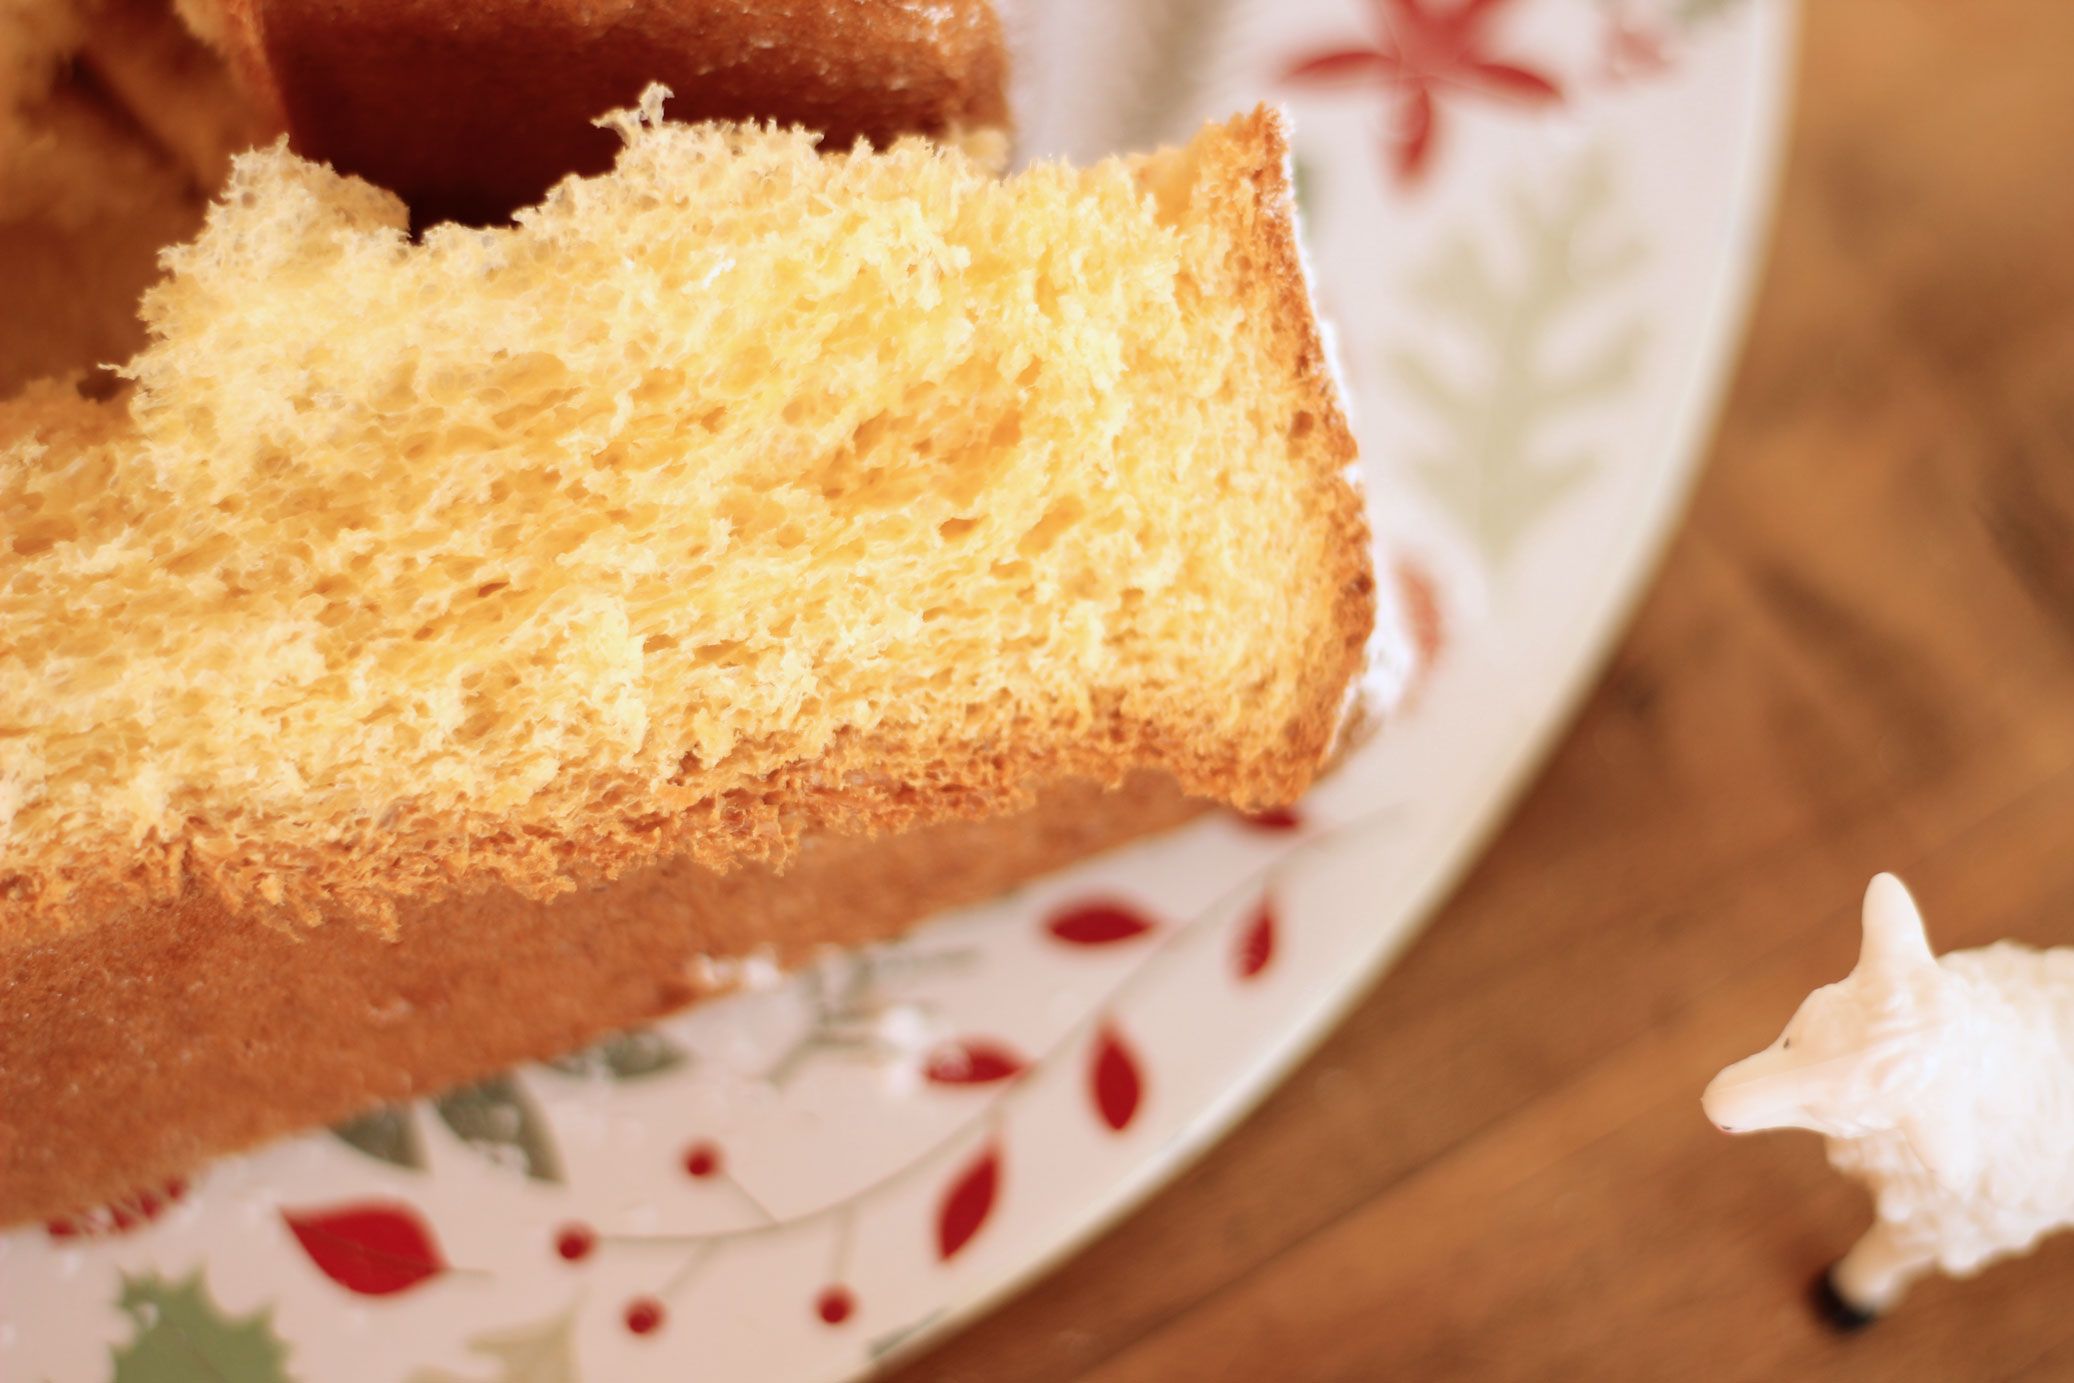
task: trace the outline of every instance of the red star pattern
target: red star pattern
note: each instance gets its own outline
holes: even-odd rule
[[[1394,118],[1385,153],[1400,182],[1416,183],[1431,164],[1442,100],[1458,95],[1475,95],[1532,107],[1554,106],[1563,100],[1557,81],[1542,71],[1491,51],[1490,21],[1512,0],[1369,0],[1378,40],[1371,46],[1330,49],[1296,59],[1283,73],[1284,80],[1305,85],[1369,79],[1380,85],[1394,105]]]

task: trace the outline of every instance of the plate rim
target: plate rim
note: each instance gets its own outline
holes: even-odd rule
[[[933,1318],[862,1367],[831,1376],[831,1383],[859,1383],[912,1364],[1060,1269],[1193,1168],[1286,1082],[1376,989],[1400,954],[1425,928],[1511,819],[1633,622],[1686,518],[1746,346],[1746,332],[1774,241],[1797,89],[1800,0],[1757,0],[1750,6],[1755,88],[1741,147],[1726,251],[1718,262],[1698,333],[1705,354],[1680,388],[1662,464],[1628,540],[1600,569],[1578,640],[1553,694],[1514,732],[1512,746],[1489,760],[1497,766],[1471,821],[1415,880],[1406,905],[1335,984],[1231,1080],[1182,1130],[1079,1209],[1066,1231],[1010,1269],[947,1302]],[[1388,829],[1378,822],[1362,834]]]
[[[1793,0],[1747,0],[1728,33],[1707,34],[1723,61],[1703,91],[1672,103],[1674,110],[1705,112],[1705,147],[1723,149],[1725,176],[1705,196],[1711,254],[1686,258],[1663,281],[1677,290],[1681,344],[1648,391],[1619,466],[1622,482],[1595,548],[1573,560],[1567,547],[1547,552],[1564,571],[1565,598],[1533,625],[1541,673],[1531,694],[1506,696],[1490,714],[1451,718],[1482,742],[1454,771],[1445,752],[1427,766],[1448,783],[1424,815],[1437,825],[1408,850],[1391,843],[1394,811],[1338,828],[1321,874],[1341,876],[1330,947],[1291,950],[1295,989],[1270,1004],[1177,1101],[1136,1132],[1157,1134],[1104,1163],[1099,1175],[1055,1179],[1041,1198],[1047,1213],[1022,1223],[1010,1241],[931,1286],[902,1329],[867,1338],[852,1330],[842,1353],[818,1350],[775,1371],[784,1377],[837,1380],[870,1378],[914,1364],[983,1317],[1043,1283],[1191,1170],[1307,1062],[1358,1006],[1376,997],[1379,982],[1455,891],[1517,809],[1625,635],[1689,509],[1740,361],[1776,226],[1794,99],[1801,7]],[[1508,641],[1475,635],[1463,643],[1462,686],[1442,667],[1427,695],[1475,694]],[[396,1364],[413,1378],[456,1378],[421,1359]],[[186,1263],[152,1253],[134,1258],[137,1267],[183,1269]],[[1211,1298],[1257,1275],[1255,1263],[1211,1290]],[[13,1324],[0,1313],[0,1356],[12,1355]],[[1372,314],[1389,308],[1394,287],[1365,296]],[[853,1263],[839,1246],[833,1274],[839,1287]],[[325,1337],[314,1330],[282,1341],[297,1348]],[[745,1371],[752,1377],[774,1372],[753,1353]],[[621,1360],[621,1375],[648,1376],[654,1369]],[[1095,1109],[1119,1133],[1130,1116]],[[343,1319],[358,1330],[365,1310],[352,1305]],[[567,1323],[590,1288],[581,1287],[562,1318]],[[1672,139],[1678,150],[1693,149],[1696,134]],[[361,1291],[318,1262],[337,1286]],[[1389,851],[1385,885],[1377,851]],[[266,1297],[268,1312],[291,1300]],[[1483,621],[1464,613],[1468,634]],[[664,1370],[681,1354],[653,1360]],[[129,1274],[111,1243],[117,1272]],[[195,1266],[215,1262],[211,1246]],[[347,1153],[318,1138],[335,1158]],[[1519,619],[1500,613],[1500,629]],[[1524,599],[1531,587],[1507,586]]]

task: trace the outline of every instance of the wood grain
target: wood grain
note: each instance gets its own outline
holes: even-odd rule
[[[1806,1285],[1866,1224],[1865,1198],[1828,1172],[1810,1135],[1727,1140],[1701,1119],[1696,1096],[1714,1069],[1768,1041],[1802,994],[1849,969],[1859,889],[1881,867],[1910,879],[1944,948],[2007,937],[2074,944],[2074,176],[2074,8],[2052,0],[1815,0],[1805,18],[1795,139],[1773,254],[1733,398],[1689,520],[1623,648],[1509,828],[1427,934],[1336,1036],[1229,1140],[1128,1222],[1010,1305],[908,1368],[906,1380],[1453,1379],[1989,1380],[2074,1377],[2074,1235],[1969,1282],[1922,1285],[1897,1316],[1854,1338],[1827,1334],[1806,1309]]]

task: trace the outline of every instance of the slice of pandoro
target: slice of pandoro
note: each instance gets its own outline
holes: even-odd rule
[[[567,181],[510,229],[437,228],[413,243],[396,198],[276,148],[244,156],[206,225],[144,302],[154,342],[123,368],[132,388],[115,404],[40,385],[0,410],[0,620],[11,646],[0,668],[0,927],[48,932],[203,891],[231,908],[305,921],[340,916],[386,923],[399,901],[492,882],[541,898],[674,854],[717,868],[783,857],[803,830],[861,834],[1022,807],[1034,783],[1160,769],[1193,795],[1260,807],[1300,794],[1331,744],[1373,618],[1373,584],[1347,434],[1296,265],[1280,118],[1263,108],[1166,155],[996,179],[956,152],[918,140],[823,158],[800,132],[625,120],[626,151],[611,174]]]
[[[629,148],[611,175],[568,183],[511,230],[436,229],[413,245],[397,202],[276,150],[251,156],[148,310],[157,336],[124,399],[97,405],[50,386],[0,410],[0,510],[15,541],[0,553],[0,717],[32,731],[0,748],[0,1222],[89,1201],[273,1134],[539,1058],[689,1001],[698,958],[859,943],[1196,810],[1179,789],[1248,806],[1293,798],[1328,752],[1372,617],[1373,589],[1347,437],[1295,260],[1280,119],[1265,110],[1207,130],[1187,150],[998,182],[957,154],[915,144],[821,159],[802,136],[622,121]]]

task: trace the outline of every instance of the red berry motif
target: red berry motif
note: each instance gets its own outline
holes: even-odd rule
[[[696,1179],[707,1179],[719,1173],[722,1165],[720,1149],[710,1142],[700,1142],[689,1147],[684,1154],[683,1163],[686,1173]]]
[[[596,1246],[596,1235],[587,1225],[571,1224],[562,1228],[556,1236],[555,1248],[560,1257],[568,1261],[574,1262],[588,1257]]]
[[[834,1285],[825,1289],[817,1299],[816,1308],[820,1319],[831,1326],[840,1325],[850,1318],[855,1308],[855,1301],[851,1291],[840,1285]]]
[[[635,1335],[648,1335],[659,1329],[664,1319],[664,1308],[660,1302],[652,1298],[638,1298],[628,1304],[624,1316],[626,1328]]]

